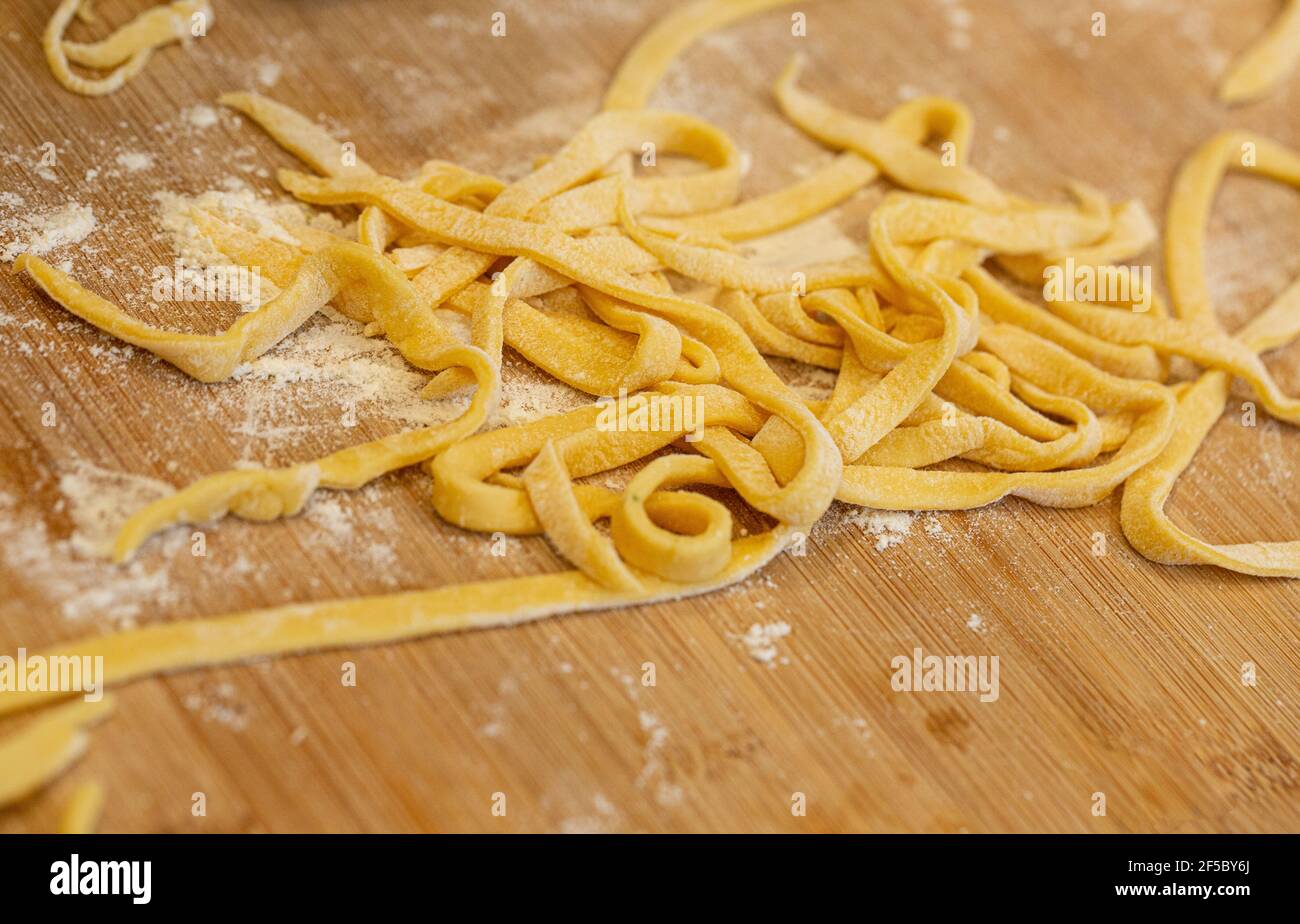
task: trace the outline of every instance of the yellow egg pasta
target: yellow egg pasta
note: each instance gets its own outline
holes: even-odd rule
[[[1219,95],[1221,100],[1230,104],[1246,103],[1260,98],[1276,87],[1295,67],[1300,58],[1300,0],[1285,0],[1286,6],[1266,32],[1234,61],[1220,84]]]
[[[89,781],[79,785],[73,792],[60,817],[58,834],[88,834],[96,832],[105,797],[102,785],[94,781]]]
[[[724,130],[692,115],[645,108],[673,58],[707,31],[779,5],[781,0],[700,0],[665,18],[626,57],[599,111],[552,157],[513,183],[432,159],[400,178],[380,172],[294,109],[252,93],[225,94],[220,101],[250,118],[312,172],[280,170],[280,184],[303,204],[358,209],[355,237],[299,226],[273,241],[219,211],[194,211],[194,224],[231,263],[263,272],[279,293],[217,335],[198,335],[146,325],[32,254],[14,265],[71,314],[212,384],[288,337],[327,303],[391,343],[411,366],[434,375],[424,393],[432,402],[469,387],[473,396],[454,419],[277,468],[216,472],[136,512],[117,536],[112,556],[123,563],[161,529],[229,514],[264,521],[300,513],[317,490],[352,490],[396,469],[421,464],[431,477],[430,502],[435,515],[465,531],[545,537],[573,567],[560,572],[154,624],[60,645],[45,654],[102,657],[106,682],[332,647],[367,645],[706,593],[750,576],[812,528],[834,500],[882,510],[967,510],[1014,496],[1048,507],[1090,506],[1122,489],[1122,527],[1133,547],[1156,562],[1205,564],[1251,574],[1300,577],[1300,542],[1211,545],[1173,526],[1163,509],[1172,487],[1223,410],[1231,381],[1241,379],[1267,414],[1300,424],[1300,401],[1281,392],[1259,355],[1300,337],[1300,284],[1235,336],[1217,324],[1205,279],[1204,230],[1220,177],[1232,167],[1300,186],[1300,158],[1270,140],[1239,132],[1218,136],[1188,160],[1170,197],[1165,244],[1170,300],[1139,298],[1117,262],[1143,253],[1158,235],[1140,202],[1113,203],[1077,182],[1068,201],[1037,202],[1004,190],[971,165],[972,117],[956,100],[916,98],[875,119],[843,111],[799,87],[797,58],[775,81],[775,102],[794,125],[836,153],[824,167],[782,189],[738,202],[742,157]],[[747,257],[739,243],[802,223],[876,182],[889,181],[857,256],[785,271]],[[78,703],[47,710],[0,747],[0,805],[32,793],[76,758],[94,709]],[[101,84],[70,84],[80,92],[106,92],[141,67],[189,3],[148,14],[96,47],[65,43],[61,34],[80,4],[61,4],[46,49],[67,86],[67,61],[117,70]],[[512,426],[484,429],[499,401],[504,346],[548,374],[600,400],[575,410]],[[1127,293],[1092,300],[1026,299],[1014,284],[1036,284],[1068,262],[1115,274]],[[1234,91],[1272,80],[1294,45],[1294,3],[1277,34],[1243,64]],[[774,371],[771,356],[823,368],[835,377],[829,397],[811,401]],[[696,161],[697,172],[666,175],[627,167],[645,145]],[[0,716],[52,703],[67,692],[0,693]],[[85,789],[69,808],[70,827],[88,828],[100,797]],[[764,532],[737,536],[733,511],[745,504],[766,519]],[[633,464],[640,467],[621,491],[586,480]],[[434,314],[444,307],[470,318],[468,343]],[[1199,367],[1197,378],[1171,381],[1173,360]],[[1245,143],[1258,155],[1245,167],[1235,159]]]
[[[158,47],[206,33],[213,20],[213,10],[208,0],[179,0],[147,10],[103,40],[92,43],[77,43],[63,38],[72,19],[88,5],[88,0],[61,0],[44,31],[42,45],[50,72],[65,89],[82,95],[99,96],[114,92],[143,70]],[[108,72],[103,77],[87,78],[73,73],[70,63]]]

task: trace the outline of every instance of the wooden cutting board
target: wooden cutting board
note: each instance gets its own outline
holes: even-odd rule
[[[132,683],[76,768],[27,804],[0,814],[0,832],[49,830],[77,782],[105,783],[104,831],[788,831],[1286,831],[1300,826],[1300,584],[1147,563],[1124,543],[1115,498],[1090,510],[1055,511],[1012,500],[982,511],[915,518],[907,535],[874,535],[837,507],[801,558],[783,557],[746,585],[702,598],[359,651],[339,651]],[[110,98],[84,99],[63,92],[47,73],[37,41],[53,2],[2,0],[0,4],[0,189],[23,200],[0,214],[11,238],[14,218],[76,202],[93,208],[100,226],[78,246],[55,252],[94,288],[155,322],[207,332],[230,323],[230,305],[148,304],[148,268],[173,260],[152,197],[160,191],[199,193],[231,177],[273,196],[273,169],[293,161],[246,121],[203,118],[222,90],[255,88],[328,123],[380,169],[401,174],[436,156],[513,179],[571,135],[594,110],[622,54],[672,2],[221,2],[208,37],[159,52],[141,77]],[[420,588],[562,567],[542,540],[515,541],[496,557],[487,538],[458,532],[432,515],[426,475],[406,471],[356,495],[325,495],[307,516],[266,526],[229,520],[206,532],[207,557],[192,557],[186,535],[153,542],[126,571],[80,557],[75,537],[105,469],[182,484],[240,461],[295,462],[395,429],[365,415],[347,429],[337,403],[284,396],[257,422],[226,385],[200,386],[138,351],[126,355],[13,276],[0,276],[0,538],[0,648],[37,648],[132,620],[196,619],[246,607]],[[1114,199],[1137,197],[1161,217],[1175,166],[1212,132],[1238,125],[1300,147],[1300,74],[1267,101],[1229,113],[1213,99],[1218,73],[1276,14],[1276,0],[912,2],[809,0],[806,37],[791,37],[789,10],[764,14],[708,39],[683,56],[655,101],[714,119],[753,157],[745,195],[780,187],[829,155],[780,120],[768,89],[792,51],[810,56],[805,85],[836,105],[877,117],[914,92],[952,94],[971,106],[978,124],[973,163],[1009,190],[1060,198],[1065,176],[1089,181]],[[1300,435],[1268,419],[1249,429],[1228,413],[1174,493],[1174,520],[1218,541],[1300,537]],[[1258,181],[1230,178],[1210,228],[1210,271],[1221,314],[1235,328],[1300,272],[1300,196]],[[923,652],[999,657],[1000,697],[891,691],[891,658]],[[743,633],[784,621],[771,665],[752,658]],[[872,192],[833,219],[842,235],[861,241]],[[1269,360],[1287,390],[1300,391],[1300,351]],[[102,0],[102,19],[120,23],[146,5],[138,0]],[[48,141],[58,161],[44,178],[33,169]],[[1107,13],[1105,37],[1090,34],[1092,12]],[[506,36],[489,31],[496,10],[506,13]],[[355,664],[356,686],[340,682],[345,662]],[[1255,664],[1256,685],[1242,683],[1243,662]],[[191,813],[194,793],[206,795],[206,815]]]

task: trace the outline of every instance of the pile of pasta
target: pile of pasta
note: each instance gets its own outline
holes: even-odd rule
[[[1039,285],[1050,266],[1116,267],[1152,246],[1157,231],[1140,202],[1113,203],[1081,183],[1066,203],[1035,202],[1003,189],[968,163],[974,123],[962,103],[938,97],[913,98],[879,120],[836,109],[800,88],[798,59],[776,81],[775,99],[787,119],[838,154],[809,177],[764,196],[737,203],[742,157],[724,131],[694,116],[645,108],[673,57],[702,34],[780,0],[706,0],[686,6],[654,26],[623,63],[599,113],[536,170],[511,184],[435,159],[404,179],[379,173],[309,119],[273,100],[243,92],[223,97],[310,169],[279,171],[280,185],[305,204],[360,209],[355,241],[305,224],[287,229],[295,242],[260,236],[222,212],[195,211],[193,219],[231,263],[260,270],[281,291],[219,335],[186,334],[146,325],[31,254],[14,264],[67,311],[211,384],[275,346],[328,303],[392,344],[412,366],[430,373],[429,400],[471,394],[460,416],[287,467],[217,472],[137,512],[117,536],[113,556],[123,562],[161,529],[233,515],[263,522],[299,513],[318,490],[352,490],[407,465],[427,468],[435,513],[466,531],[545,536],[573,567],[561,572],[164,623],[70,643],[44,654],[103,656],[106,682],[329,647],[365,645],[704,593],[744,579],[802,537],[835,500],[881,510],[966,510],[1015,496],[1053,508],[1092,505],[1122,488],[1121,527],[1132,546],[1156,563],[1210,565],[1261,576],[1300,577],[1300,542],[1213,545],[1173,525],[1163,508],[1239,379],[1276,420],[1300,423],[1300,401],[1281,392],[1260,357],[1300,336],[1300,284],[1234,335],[1219,326],[1206,283],[1205,228],[1222,176],[1237,169],[1300,186],[1300,156],[1256,134],[1223,133],[1188,158],[1173,187],[1165,241],[1169,302],[1040,304],[1017,295],[1013,281]],[[737,244],[807,221],[878,181],[892,186],[871,215],[861,255],[784,273],[745,259]],[[76,757],[105,705],[78,702],[49,709],[0,747],[0,805],[36,789]],[[593,396],[592,405],[521,425],[483,429],[498,399],[504,345],[555,378]],[[621,393],[700,399],[706,421],[697,441],[671,426],[644,432],[598,426],[599,397]],[[824,400],[806,400],[772,369],[773,356],[834,371],[834,388]],[[766,532],[738,536],[730,507],[694,487],[721,489],[767,518]],[[645,147],[698,161],[698,172],[664,175],[632,164]],[[0,693],[0,715],[49,704],[68,693]],[[641,463],[623,491],[593,483],[590,476]],[[434,308],[448,308],[469,318],[468,341],[440,321]],[[1198,376],[1172,382],[1170,364],[1177,356],[1201,369]]]

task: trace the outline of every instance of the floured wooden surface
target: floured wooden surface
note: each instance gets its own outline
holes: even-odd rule
[[[0,815],[0,831],[48,830],[78,779],[105,781],[104,831],[1292,830],[1300,819],[1300,586],[1221,572],[1153,566],[1124,545],[1114,499],[1087,511],[1046,510],[1015,500],[968,514],[881,515],[835,505],[812,534],[805,558],[784,557],[742,586],[700,599],[357,652],[337,652],[132,684],[81,764],[29,805]],[[489,537],[455,531],[431,513],[426,475],[410,471],[352,495],[323,492],[300,518],[268,526],[229,520],[206,532],[206,557],[192,556],[189,531],[170,531],[122,569],[89,557],[117,519],[158,492],[241,462],[292,462],[428,420],[419,375],[345,319],[324,315],[226,385],[202,386],[141,352],[117,345],[4,274],[0,279],[0,576],[0,637],[7,653],[122,625],[209,616],[235,609],[531,573],[561,566],[542,540],[511,540],[497,557]],[[363,4],[222,4],[213,32],[187,50],[165,49],[118,95],[94,101],[69,96],[48,77],[37,43],[47,4],[4,0],[9,32],[0,35],[0,249],[30,244],[142,318],[200,332],[220,329],[240,310],[230,303],[150,304],[150,272],[179,256],[166,220],[177,196],[223,195],[247,204],[281,202],[271,174],[291,160],[249,124],[214,105],[219,91],[256,88],[340,129],[377,168],[401,174],[436,156],[511,180],[565,140],[592,114],[621,54],[670,3],[384,3],[382,16]],[[1213,98],[1220,70],[1275,14],[1273,2],[822,2],[808,3],[808,87],[847,109],[877,116],[915,93],[945,93],[967,102],[978,120],[973,163],[1006,188],[1048,198],[1072,175],[1115,197],[1138,196],[1160,217],[1176,164],[1216,129],[1245,125],[1296,147],[1300,76],[1263,103],[1228,113]],[[776,114],[768,90],[790,50],[788,14],[778,10],[708,38],[686,54],[652,102],[715,120],[749,154],[746,195],[788,184],[830,156]],[[1300,435],[1261,416],[1254,429],[1226,414],[1173,495],[1173,517],[1214,541],[1300,537]],[[1300,273],[1300,196],[1243,178],[1229,178],[1210,232],[1210,279],[1230,330]],[[891,658],[924,653],[999,656],[1001,696],[893,693]],[[877,186],[832,215],[753,250],[777,265],[861,242]],[[508,353],[502,423],[565,408],[582,399]],[[1269,361],[1284,388],[1300,392],[1300,357],[1294,349]],[[825,385],[818,371],[779,366],[812,394]],[[102,17],[121,22],[142,4],[103,0]],[[1092,11],[1107,12],[1107,37],[1089,35]],[[507,37],[490,36],[490,14],[506,11]],[[207,794],[207,817],[191,815],[192,793]],[[357,665],[357,687],[339,683],[347,661]],[[1107,815],[1092,815],[1092,793],[1106,793]],[[1256,664],[1256,686],[1241,684],[1244,661]],[[791,815],[792,794],[806,795],[807,815]],[[56,145],[56,164],[40,166],[45,142]],[[491,814],[496,792],[506,794],[506,816]]]

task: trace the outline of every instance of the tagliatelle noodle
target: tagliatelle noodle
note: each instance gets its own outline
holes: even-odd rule
[[[650,97],[673,61],[701,36],[739,20],[778,6],[788,5],[793,0],[695,0],[664,16],[641,37],[623,61],[606,92],[603,105],[606,110],[623,109],[642,109],[648,105]]]
[[[1205,268],[1205,236],[1216,193],[1228,168],[1261,175],[1300,187],[1300,156],[1266,139],[1230,131],[1210,140],[1190,158],[1179,173],[1169,208],[1167,253],[1167,272],[1176,315],[1187,324],[1208,332],[1217,344],[1229,343],[1253,355],[1294,342],[1300,335],[1300,280],[1291,286],[1233,337],[1224,336],[1213,311]],[[1172,523],[1163,508],[1174,486],[1225,409],[1235,367],[1226,360],[1180,391],[1174,432],[1162,453],[1127,482],[1121,508],[1121,521],[1127,540],[1146,557],[1167,564],[1210,564],[1249,574],[1277,577],[1300,577],[1300,541],[1211,544],[1188,533]],[[1243,144],[1251,144],[1256,159],[1249,167],[1242,163]],[[1267,409],[1266,395],[1259,395],[1258,382],[1247,380]]]
[[[542,528],[523,492],[514,485],[499,483],[502,470],[523,465],[535,457],[548,440],[563,440],[566,467],[572,477],[583,477],[625,465],[669,445],[685,435],[685,428],[643,432],[614,432],[597,429],[603,408],[595,405],[514,427],[475,435],[440,454],[428,464],[434,477],[432,501],[440,517],[462,528],[515,535],[536,534]],[[726,428],[753,435],[766,419],[743,396],[727,388],[714,385],[693,386],[664,383],[655,392],[683,398],[699,396],[703,401],[705,427]],[[608,490],[580,484],[574,488],[580,504],[595,518],[609,513],[617,496]]]
[[[798,89],[795,85],[804,60],[797,55],[788,65],[777,82],[775,95],[783,113],[808,134],[832,146],[854,151],[877,166],[890,179],[910,189],[996,207],[1006,205],[1006,196],[985,178],[971,170],[955,157],[952,165],[943,165],[939,156],[902,137],[881,123],[840,112]]]
[[[104,802],[104,789],[97,781],[87,781],[76,788],[65,807],[60,817],[58,829],[58,834],[86,834],[95,833]]]
[[[1264,34],[1234,62],[1221,82],[1219,89],[1219,98],[1230,104],[1247,102],[1261,97],[1272,89],[1293,70],[1300,59],[1300,0],[1286,0],[1286,7]]]
[[[576,568],[559,573],[240,613],[195,622],[155,625],[64,645],[49,654],[103,655],[106,682],[310,649],[377,643],[703,593],[746,577],[814,522],[834,498],[882,509],[966,509],[1014,495],[1055,507],[1096,503],[1125,482],[1125,531],[1143,553],[1261,573],[1286,573],[1288,549],[1269,543],[1274,572],[1229,546],[1210,556],[1161,520],[1163,499],[1200,439],[1197,428],[1234,374],[1246,378],[1266,409],[1290,420],[1293,407],[1258,363],[1257,353],[1296,337],[1295,296],[1286,296],[1236,339],[1213,326],[1200,255],[1205,162],[1185,172],[1171,203],[1168,246],[1176,319],[1154,298],[1148,312],[1022,300],[983,266],[990,260],[1030,284],[1068,260],[1098,268],[1142,252],[1155,236],[1150,218],[1136,201],[1114,205],[1078,184],[1073,205],[1043,204],[1010,195],[968,165],[971,117],[961,104],[938,98],[912,99],[877,122],[834,109],[796,86],[797,61],[774,88],[779,106],[796,125],[840,153],[806,180],[738,204],[739,154],[727,135],[696,117],[642,109],[675,55],[709,29],[779,4],[773,0],[703,0],[661,21],[628,56],[599,113],[550,160],[512,184],[433,160],[404,180],[386,176],[298,112],[252,93],[221,97],[320,175],[280,171],[281,185],[306,203],[359,206],[357,243],[305,225],[286,228],[298,246],[252,233],[224,214],[196,210],[194,224],[236,265],[260,268],[282,293],[216,336],[181,334],[142,324],[32,256],[16,264],[68,310],[206,381],[217,381],[289,334],[326,302],[391,342],[413,366],[439,373],[425,393],[432,398],[472,383],[470,407],[449,424],[401,433],[283,469],[218,472],[137,512],[114,541],[119,562],[160,528],[224,514],[267,520],[299,512],[317,487],[351,489],[396,468],[422,462],[430,474],[437,515],[462,529],[547,537]],[[702,420],[675,419],[651,429],[606,425],[607,403],[478,434],[497,401],[503,344],[544,370],[587,393],[701,406]],[[730,244],[797,225],[883,176],[902,186],[872,212],[867,255],[785,274],[747,260]],[[778,354],[835,371],[830,398],[805,401],[767,365]],[[686,488],[694,483],[725,489],[777,522],[767,533],[735,540],[728,506]],[[627,159],[646,144],[699,161],[703,172],[673,176],[634,176]],[[620,492],[580,480],[652,457]],[[1175,354],[1209,369],[1195,384],[1162,385]],[[462,343],[433,315],[440,306],[470,316],[471,343]],[[69,694],[0,693],[2,715]],[[663,271],[671,270],[699,286],[693,299],[676,292]],[[50,743],[24,751],[56,754],[69,736],[46,733]],[[931,469],[960,458],[988,471]],[[57,772],[49,756],[23,787]]]
[[[123,341],[152,352],[202,382],[218,382],[228,378],[239,365],[260,356],[301,325],[321,307],[345,291],[353,312],[361,312],[377,321],[409,362],[423,369],[443,369],[449,361],[437,348],[451,341],[433,316],[423,311],[413,287],[393,265],[367,249],[341,240],[305,259],[281,293],[257,309],[240,317],[228,330],[213,336],[166,331],[135,320],[121,309],[94,294],[38,258],[24,254],[15,261],[14,271],[25,271],[49,294],[72,312]]]
[[[509,298],[504,309],[505,342],[541,368],[569,384],[594,395],[616,394],[620,386],[632,391],[675,376],[679,381],[717,381],[716,361],[700,352],[702,345],[684,342],[675,329],[641,313],[624,311],[611,299],[591,306],[605,319],[613,318],[618,322],[612,327],[579,318],[543,313],[520,298]],[[276,286],[288,286],[296,273],[303,254],[280,242],[270,241],[205,211],[193,214],[196,225],[236,264],[259,267]],[[491,297],[488,285],[473,283],[449,301],[446,306],[471,314],[484,299]],[[340,240],[334,235],[296,227],[289,233],[303,235],[302,252],[312,252]],[[343,313],[363,323],[375,321],[367,307],[344,298],[335,302]],[[573,355],[588,355],[586,363],[571,363]],[[640,338],[632,344],[626,330]]]
[[[530,505],[544,532],[564,556],[590,578],[602,586],[614,590],[636,591],[641,589],[641,583],[619,556],[613,542],[595,529],[577,501],[569,474],[553,442],[547,441],[523,474],[523,481]]]
[[[1063,346],[1104,371],[1131,378],[1162,380],[1167,370],[1155,350],[1148,346],[1124,346],[1092,334],[1055,315],[1049,310],[1018,297],[981,267],[970,267],[962,276],[974,288],[980,301],[981,311],[994,320],[1013,324]]]
[[[1168,441],[1174,418],[1174,400],[1169,390],[1158,384],[1120,378],[1100,371],[1057,345],[1009,325],[992,325],[981,328],[981,341],[1026,380],[1044,390],[1082,400],[1097,411],[1132,413],[1135,421],[1123,444],[1109,460],[1097,466],[1054,472],[957,472],[860,465],[847,465],[838,498],[853,503],[886,509],[967,509],[991,503],[1011,494],[1045,506],[1088,506],[1104,498],[1142,465],[1152,460]]]
[[[1153,317],[1067,301],[1049,302],[1051,311],[1077,328],[1115,345],[1148,347],[1161,354],[1181,356],[1207,368],[1224,370],[1244,380],[1270,415],[1291,423],[1300,423],[1300,400],[1283,394],[1259,358],[1258,349],[1222,331],[1210,307],[1204,279],[1203,245],[1190,239],[1204,225],[1205,189],[1212,194],[1226,166],[1239,162],[1249,151],[1255,165],[1241,168],[1300,188],[1300,157],[1269,139],[1240,132],[1227,132],[1211,140],[1192,160],[1180,179],[1171,210],[1169,240],[1170,285],[1179,309],[1180,318]]]
[[[379,644],[455,631],[517,624],[563,614],[675,599],[705,593],[740,581],[767,563],[784,548],[793,530],[780,526],[769,532],[732,541],[730,557],[722,571],[707,581],[683,585],[643,576],[643,589],[637,592],[609,591],[577,571],[454,585],[430,590],[257,610],[201,620],[157,625],[88,639],[45,652],[52,657],[58,649],[104,658],[104,681],[113,685],[163,672],[244,661],[248,659],[330,648]],[[24,691],[0,695],[0,716],[63,699],[68,693]],[[14,765],[4,764],[0,776],[6,783]]]
[[[105,697],[97,701],[79,701],[60,706],[32,720],[21,730],[0,741],[0,808],[6,807],[31,795],[76,762],[85,752],[89,739],[86,728],[104,717],[112,708],[112,698]],[[26,693],[6,692],[0,700],[0,712],[7,711],[4,707]],[[62,698],[71,694],[64,692],[51,698]]]
[[[43,35],[43,50],[51,72],[62,86],[75,93],[92,96],[105,95],[116,91],[145,67],[155,49],[172,42],[187,40],[191,35],[192,22],[202,16],[204,30],[213,22],[213,11],[207,0],[180,0],[148,10],[104,40],[90,44],[66,41],[63,37],[73,17],[78,14],[86,0],[62,0],[49,21]],[[85,78],[71,72],[70,62],[112,72],[101,78]]]

